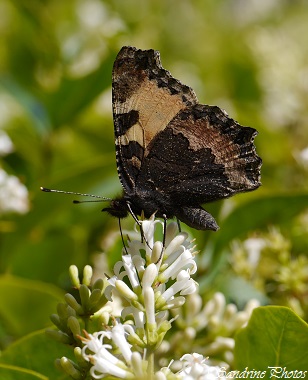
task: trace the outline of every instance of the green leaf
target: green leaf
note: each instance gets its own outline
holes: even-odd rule
[[[108,87],[111,86],[111,75],[113,62],[116,54],[113,51],[101,64],[97,70],[81,78],[76,79],[64,78],[58,91],[46,97],[46,105],[55,126],[59,126],[71,121],[82,111],[101,93]]]
[[[252,299],[259,300],[260,304],[265,305],[270,303],[270,299],[260,291],[253,287],[252,283],[239,276],[231,275],[224,272],[223,275],[219,275],[217,280],[217,287],[225,296],[228,301],[235,303],[242,310],[248,302]]]
[[[271,196],[256,199],[242,204],[232,211],[226,218],[219,222],[220,227],[219,231],[211,234],[206,248],[208,256],[210,254],[212,259],[211,266],[212,277],[215,277],[216,273],[220,271],[227,259],[228,247],[232,240],[236,239],[245,238],[248,232],[259,230],[267,230],[270,225],[277,225],[282,229],[291,229],[293,218],[302,212],[308,205],[308,193],[301,194],[291,194]],[[210,277],[206,283],[213,280]]]
[[[22,106],[29,117],[35,130],[39,135],[44,136],[49,131],[51,127],[49,118],[43,105],[37,97],[26,89],[19,85],[14,78],[7,76],[0,76],[0,88],[5,90]]]
[[[283,225],[291,225],[292,219],[306,207],[308,207],[308,193],[303,193],[301,194],[296,194],[276,195],[255,199],[249,203],[245,203],[239,206],[220,223],[221,230],[215,234],[213,238],[216,244],[216,251],[220,251],[224,247],[234,238],[238,238],[250,231],[267,228],[270,224]]]
[[[24,279],[13,276],[6,275],[0,277],[0,313],[2,324],[5,325],[11,336],[18,337],[37,329],[49,326],[50,322],[49,315],[55,312],[58,302],[62,301],[64,293],[54,286],[43,282]]]
[[[308,332],[308,325],[302,320],[292,311],[286,307],[270,306],[266,306],[255,309],[247,326],[236,335],[235,354],[235,368],[238,370],[244,370],[245,368],[266,371],[270,377],[270,367],[278,367],[277,371],[285,368],[286,371],[304,371],[308,369],[307,362]]]
[[[15,366],[5,365],[0,364],[0,377],[1,379],[10,380],[31,380],[36,379],[47,380],[49,379],[45,376],[34,371],[26,370]]]
[[[41,331],[36,331],[26,336],[14,343],[3,352],[0,358],[0,362],[6,365],[19,367],[19,370],[30,371],[34,371],[45,376],[40,378],[54,379],[53,380],[66,378],[64,374],[60,372],[55,368],[54,363],[55,359],[65,356],[73,360],[73,351],[72,347],[63,345],[51,339],[45,334],[45,330],[39,330]],[[12,377],[12,379],[31,379],[31,377],[19,377],[19,373],[17,377]],[[9,377],[4,377],[0,376],[1,379],[10,379]]]

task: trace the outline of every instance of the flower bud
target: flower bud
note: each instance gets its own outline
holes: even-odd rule
[[[129,300],[133,301],[133,300],[137,301],[138,300],[138,296],[121,280],[117,280],[115,281],[115,285],[116,289],[120,292],[120,294]]]
[[[165,246],[167,247],[170,243],[172,240],[176,235],[178,231],[178,224],[176,222],[172,222],[168,224],[165,233]]]
[[[74,341],[73,340],[70,336],[63,332],[50,329],[46,329],[45,332],[48,336],[57,341],[64,344],[70,344]]]
[[[151,257],[151,262],[156,264],[157,263],[161,260],[163,252],[163,246],[162,242],[158,241],[157,240],[154,244]]]
[[[151,287],[157,276],[158,272],[156,265],[153,263],[152,263],[145,269],[144,274],[142,280],[142,284],[143,288],[147,287]]]
[[[93,270],[91,266],[90,265],[86,265],[84,268],[83,273],[83,278],[82,283],[87,286],[90,286],[93,273]]]
[[[67,304],[75,310],[77,314],[82,314],[83,310],[82,306],[81,306],[71,294],[67,293],[64,297]]]
[[[145,308],[146,310],[146,317],[147,323],[148,325],[152,325],[156,327],[155,314],[155,309],[154,294],[154,290],[150,287],[145,287],[143,291]],[[153,264],[154,266],[156,265],[154,264]]]
[[[66,357],[62,357],[60,360],[60,363],[62,368],[66,374],[67,374],[74,379],[78,380],[83,378],[83,377],[80,371],[75,367],[73,362],[67,358]]]
[[[80,324],[76,317],[71,316],[71,317],[68,318],[67,324],[69,328],[74,336],[82,334],[81,333],[81,331]]]
[[[188,235],[188,234],[183,232],[179,234],[170,242],[170,243],[167,247],[165,252],[166,256],[168,256],[173,252],[177,251],[179,248],[184,242],[187,239]]]
[[[92,290],[98,289],[102,291],[105,287],[105,282],[102,278],[98,278],[100,279],[97,279],[93,285]]]
[[[72,285],[78,289],[79,289],[80,285],[79,275],[77,266],[73,265],[72,264],[69,268],[69,272],[70,278]]]
[[[79,289],[80,298],[81,300],[81,304],[84,310],[88,310],[89,309],[89,305],[90,291],[87,285],[82,284]]]

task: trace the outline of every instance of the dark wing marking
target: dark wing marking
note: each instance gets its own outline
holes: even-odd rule
[[[148,156],[144,159],[138,179],[137,186],[151,185],[154,190],[167,195],[169,199],[179,205],[197,205],[228,197],[236,193],[253,190],[260,186],[260,173],[261,159],[256,153],[253,141],[257,133],[255,129],[241,126],[218,107],[198,104],[180,111],[164,130],[159,133],[151,142]]]

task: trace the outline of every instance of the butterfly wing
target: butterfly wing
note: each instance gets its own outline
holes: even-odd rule
[[[213,217],[202,208],[200,204],[228,197],[236,193],[253,190],[260,186],[260,172],[261,160],[255,151],[253,140],[257,133],[255,129],[241,126],[219,108],[200,104],[193,90],[174,78],[161,66],[159,52],[151,50],[142,51],[132,47],[123,47],[116,58],[113,70],[113,108],[117,165],[119,177],[125,192],[124,202],[129,202],[134,212],[139,215],[143,209],[147,217],[156,211],[159,216],[176,216],[187,224],[195,228],[216,230],[218,227]]]
[[[257,133],[255,129],[241,126],[218,107],[198,104],[180,111],[162,132],[156,135],[149,148],[150,153],[145,157],[138,180],[137,185],[147,182],[155,183],[155,190],[164,194],[174,206],[189,205],[197,205],[228,197],[237,193],[253,190],[260,186],[260,173],[261,159],[256,153],[253,141]]]
[[[152,141],[159,132],[163,131],[179,111],[198,102],[193,90],[172,77],[170,73],[162,67],[158,50],[139,50],[133,47],[123,47],[116,58],[113,69],[112,87],[113,105],[117,167],[120,180],[126,193],[134,193],[137,179],[144,159],[149,153],[148,149]]]

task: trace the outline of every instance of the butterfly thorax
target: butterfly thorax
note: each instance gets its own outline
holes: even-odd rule
[[[118,218],[125,218],[131,210],[135,215],[139,216],[143,213],[146,218],[149,218],[152,214],[156,213],[156,216],[161,217],[165,215],[169,218],[172,218],[174,215],[174,208],[170,202],[168,202],[167,198],[162,196],[156,192],[146,191],[136,192],[138,193],[125,194],[121,197],[115,199],[111,201],[109,207],[102,209],[111,215]],[[154,193],[157,196],[153,197]]]
[[[107,212],[111,215],[117,218],[121,218],[120,219],[124,218],[128,216],[129,210],[127,205],[127,201],[123,198],[125,197],[120,197],[115,199],[110,202],[109,207],[107,207],[101,210]]]

